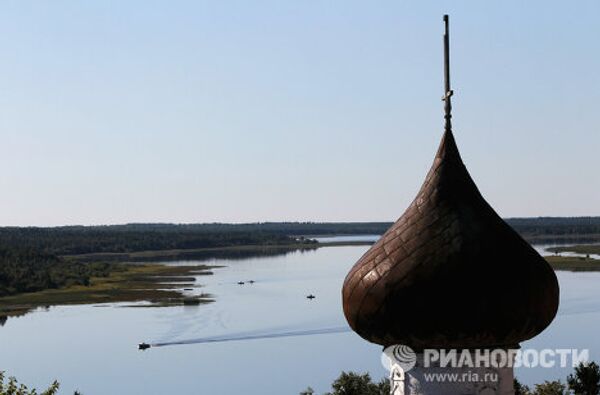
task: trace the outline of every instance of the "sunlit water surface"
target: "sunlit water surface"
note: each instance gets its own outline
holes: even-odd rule
[[[86,395],[109,394],[297,394],[310,385],[319,393],[328,390],[331,382],[342,370],[367,371],[377,380],[387,374],[380,362],[380,347],[368,343],[351,332],[295,337],[159,347],[142,352],[136,349],[139,342],[166,342],[214,336],[245,334],[265,334],[346,326],[341,307],[341,287],[345,274],[369,246],[324,247],[314,251],[296,252],[282,256],[232,260],[222,259],[202,262],[227,266],[214,270],[214,276],[200,276],[196,281],[206,286],[193,292],[210,292],[217,301],[207,305],[187,307],[149,308],[111,305],[56,307],[8,320],[0,330],[0,369],[26,383],[41,388],[57,378],[61,383],[63,394],[70,394],[78,388]],[[559,315],[548,329],[536,338],[521,345],[526,348],[588,348],[592,358],[600,358],[600,273],[559,272],[561,303]],[[557,367],[550,369],[517,369],[517,376],[527,384],[565,377],[571,370]],[[255,280],[254,284],[237,285],[238,281]],[[305,298],[311,293],[317,296],[313,301]]]

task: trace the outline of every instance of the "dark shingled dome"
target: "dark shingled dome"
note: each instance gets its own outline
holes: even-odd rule
[[[461,159],[451,131],[446,130],[432,166],[416,198],[402,216],[359,260],[347,275],[343,288],[343,307],[346,318],[353,330],[368,341],[382,345],[405,344],[417,349],[430,348],[485,348],[513,346],[538,334],[550,324],[557,312],[559,297],[557,278],[548,263],[508,225],[502,220],[482,197]]]

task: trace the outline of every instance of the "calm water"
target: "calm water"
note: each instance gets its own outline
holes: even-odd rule
[[[382,235],[341,235],[339,236],[327,236],[315,237],[314,239],[321,243],[326,243],[324,244],[335,242],[365,242],[363,241],[373,242],[377,241]]]
[[[0,368],[30,385],[42,387],[55,378],[61,381],[64,395],[79,389],[86,395],[101,394],[278,394],[297,394],[309,385],[323,393],[342,370],[368,371],[377,379],[387,374],[380,363],[380,348],[364,341],[351,332],[300,337],[161,347],[139,352],[136,343],[172,341],[211,336],[246,333],[259,334],[346,326],[341,309],[340,290],[345,273],[369,246],[326,247],[309,252],[296,252],[283,256],[234,260],[220,259],[207,262],[228,266],[214,271],[216,275],[199,277],[198,282],[206,286],[196,291],[215,294],[216,302],[205,306],[157,308],[118,307],[114,305],[57,307],[10,319],[0,330]],[[540,348],[590,348],[591,358],[600,359],[600,339],[597,335],[600,324],[600,273],[578,273],[560,272],[561,304],[559,315],[548,330],[522,346]],[[516,372],[520,379],[528,383],[564,377],[571,369],[521,369]],[[238,280],[256,280],[254,284],[237,285]],[[304,298],[310,292],[318,296],[313,302]]]

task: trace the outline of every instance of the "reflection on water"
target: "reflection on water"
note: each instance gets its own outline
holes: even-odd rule
[[[160,262],[176,260],[185,261],[203,261],[216,258],[222,259],[236,260],[257,257],[266,257],[284,255],[298,251],[314,250],[318,247],[316,245],[307,243],[301,247],[281,245],[257,246],[242,246],[230,248],[220,248],[201,250],[174,250],[171,252],[160,253],[155,255],[145,254],[128,254],[102,255],[102,259],[116,261],[139,262]],[[85,258],[80,256],[80,260],[97,260],[99,255],[91,254]]]
[[[320,243],[324,243],[324,244],[336,242],[376,242],[382,235],[343,235],[339,236],[325,236],[313,238]]]
[[[219,249],[203,251],[196,251],[188,253],[184,252],[179,252],[177,259],[184,261],[202,261],[218,259],[235,260],[241,260],[250,258],[282,256],[299,251],[311,250],[318,247],[308,245],[302,249],[294,247],[292,248],[283,246],[259,247],[232,249]],[[164,261],[165,257],[154,257],[153,261]]]
[[[588,257],[594,259],[600,259],[600,254],[585,254],[567,251],[558,253],[554,253],[547,250],[554,247],[570,246],[575,244],[541,244],[539,245],[533,245],[534,249],[543,256],[555,255],[559,256],[570,257],[577,257],[584,258]]]
[[[355,261],[367,250],[369,246],[345,246],[293,252],[286,255],[253,257],[242,260],[211,258],[210,264],[227,266],[214,269],[214,276],[200,276],[197,281],[205,286],[189,294],[205,292],[215,295],[216,302],[208,305],[159,308],[100,308],[92,306],[56,307],[9,320],[0,331],[0,368],[24,382],[43,388],[55,378],[61,380],[63,392],[67,394],[79,388],[85,395],[134,393],[155,394],[175,393],[188,394],[296,394],[310,385],[319,393],[325,392],[334,378],[343,370],[369,371],[375,380],[387,374],[380,363],[380,347],[366,342],[351,332],[153,348],[144,352],[137,351],[137,343],[144,341],[154,343],[174,342],[200,338],[236,336],[242,334],[286,333],[345,327],[346,323],[341,310],[341,286],[345,275]],[[558,272],[562,297],[559,314],[551,327],[534,339],[524,343],[523,347],[548,348],[589,348],[591,357],[599,359],[600,342],[597,333],[600,322],[600,273]],[[517,370],[518,378],[529,384],[549,379],[564,378],[570,369],[522,369]],[[316,300],[305,299],[307,294],[315,294]]]

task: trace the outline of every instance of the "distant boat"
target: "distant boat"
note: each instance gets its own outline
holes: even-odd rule
[[[310,294],[306,296],[307,299],[311,299],[311,300],[316,298],[316,296],[312,294]]]
[[[243,285],[246,284],[242,281],[239,281],[238,283],[239,285]]]
[[[251,284],[256,283],[254,282],[256,281],[252,280],[247,281]]]
[[[141,350],[145,350],[151,347],[151,345],[144,342],[140,343],[139,342],[138,349]]]
[[[183,304],[186,305],[198,305],[201,303],[201,299],[197,297],[185,297],[187,298],[183,298]]]

